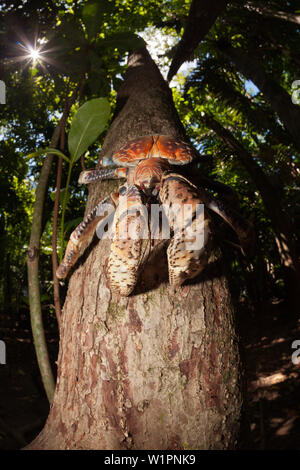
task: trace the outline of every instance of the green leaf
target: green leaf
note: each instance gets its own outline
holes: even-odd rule
[[[112,2],[105,0],[97,1],[93,0],[86,3],[82,10],[82,16],[86,29],[89,38],[95,37],[97,33],[100,32],[102,25],[104,13],[112,11],[114,7]]]
[[[105,94],[107,95],[109,94],[111,89],[110,85],[110,81],[108,80],[107,75],[100,71],[100,73],[96,73],[91,71],[89,75],[88,86],[90,89],[93,95]]]
[[[116,48],[120,50],[133,50],[142,48],[146,46],[146,44],[144,40],[136,34],[128,32],[120,32],[116,33],[108,38],[99,40],[96,45],[96,50],[100,53],[103,47],[112,47]]]
[[[87,44],[81,24],[79,19],[72,15],[67,15],[67,17],[63,19],[57,30],[57,36],[65,38],[73,44],[73,48],[76,44],[79,45]]]
[[[51,301],[49,300],[51,300],[51,297],[47,294],[41,294],[41,302]]]
[[[65,196],[66,188],[62,188],[60,191],[59,200],[60,205],[62,205]],[[56,190],[50,193],[50,197],[52,201],[55,201],[56,194]],[[70,196],[71,195],[67,194],[67,200],[66,202],[68,203]]]
[[[32,153],[25,157],[26,160],[33,158],[39,157],[43,155],[49,154],[53,154],[61,157],[69,163],[70,163],[70,159],[63,153],[57,149],[53,148],[45,148]]]
[[[100,72],[102,70],[103,66],[102,60],[101,59],[98,54],[97,54],[92,50],[91,49],[88,53],[88,58],[91,64],[91,69],[96,72]]]
[[[31,76],[33,77],[38,73],[38,69],[35,67],[31,67],[29,71]]]
[[[72,163],[78,160],[81,156],[96,139],[104,129],[108,121],[110,112],[110,106],[108,100],[105,98],[96,98],[87,102],[79,108],[72,121],[72,123],[68,138],[68,146]]]
[[[66,222],[64,225],[64,232],[65,234],[71,229],[76,227],[83,219],[79,217]]]
[[[25,305],[29,306],[29,297],[27,296],[22,296],[21,299],[21,303],[22,305],[22,301]]]

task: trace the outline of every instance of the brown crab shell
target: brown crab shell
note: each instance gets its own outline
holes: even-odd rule
[[[120,166],[135,166],[139,161],[150,158],[167,159],[172,165],[183,165],[192,161],[193,157],[193,150],[191,146],[184,142],[171,136],[161,135],[148,135],[127,142],[113,157],[113,161]]]

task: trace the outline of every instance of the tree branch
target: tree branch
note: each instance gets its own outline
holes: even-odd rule
[[[256,13],[263,16],[266,16],[278,19],[285,21],[291,22],[296,24],[300,24],[300,15],[283,11],[276,11],[263,6],[257,6],[251,4],[251,3],[247,3],[243,6],[252,12]]]
[[[182,64],[190,59],[194,50],[209,31],[219,15],[223,12],[228,2],[227,0],[213,0],[209,1],[205,0],[193,0],[191,6],[184,32],[181,40],[178,45],[168,73],[168,78],[169,83],[174,75],[175,75]]]

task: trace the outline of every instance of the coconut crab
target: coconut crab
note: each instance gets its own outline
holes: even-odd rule
[[[127,297],[135,287],[141,267],[143,255],[143,238],[140,234],[148,230],[147,213],[154,200],[162,206],[172,232],[170,242],[167,250],[169,281],[172,286],[181,286],[186,279],[195,278],[207,264],[212,246],[211,220],[208,209],[217,213],[236,231],[242,245],[246,244],[252,231],[252,226],[237,213],[215,198],[202,188],[198,188],[183,176],[173,170],[177,167],[190,163],[194,156],[194,150],[190,145],[174,137],[163,135],[149,135],[127,142],[113,157],[113,161],[118,167],[113,169],[103,168],[83,171],[78,179],[81,184],[107,179],[126,179],[125,183],[121,185],[117,193],[113,193],[100,201],[71,234],[63,260],[55,273],[59,279],[64,279],[80,255],[82,246],[91,233],[94,233],[99,225],[114,213],[114,228],[108,264],[108,272],[111,289]],[[201,243],[195,243],[197,235],[201,235]],[[186,207],[185,216],[181,216]],[[204,211],[197,208],[204,206]]]

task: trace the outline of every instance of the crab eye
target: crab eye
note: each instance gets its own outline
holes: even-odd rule
[[[121,195],[125,195],[126,193],[126,188],[127,190],[126,186],[122,186],[119,190],[119,194]]]

